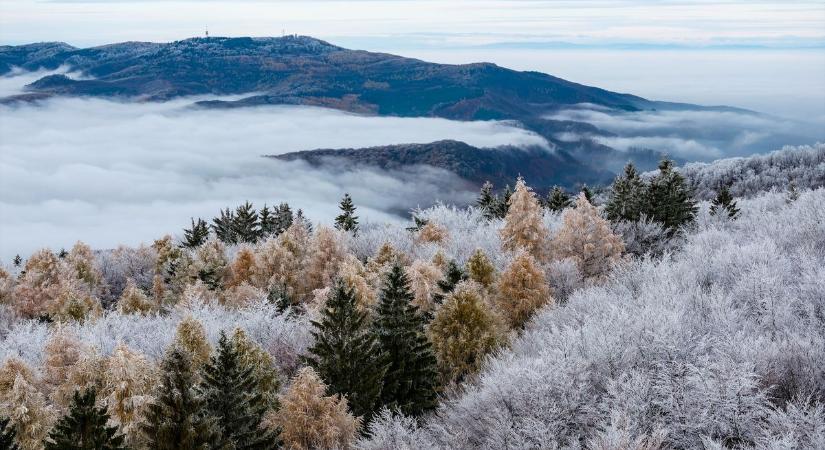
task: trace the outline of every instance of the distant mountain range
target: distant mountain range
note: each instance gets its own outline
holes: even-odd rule
[[[530,150],[515,153],[515,149],[502,149],[512,155],[498,155],[491,151],[470,151],[466,144],[441,142],[416,146],[393,146],[368,149],[369,154],[380,154],[386,166],[406,160],[448,168],[473,181],[498,173],[505,178],[541,170],[542,185],[569,184],[576,180],[606,181],[626,160],[633,160],[644,168],[651,168],[662,155],[650,149],[624,153],[586,139],[573,142],[559,140],[556,136],[562,132],[606,136],[611,134],[584,122],[550,120],[545,117],[554,111],[582,103],[612,110],[629,111],[661,109],[727,109],[651,101],[643,98],[578,84],[542,73],[514,71],[489,63],[457,65],[439,64],[388,54],[345,49],[311,37],[289,36],[278,38],[195,38],[169,43],[130,42],[80,49],[61,42],[0,47],[0,75],[9,73],[16,67],[27,70],[68,68],[83,73],[86,79],[73,79],[64,75],[47,75],[28,86],[28,94],[0,100],[4,102],[36,100],[57,95],[110,97],[134,97],[151,102],[198,94],[226,95],[249,94],[237,101],[199,101],[202,107],[225,108],[274,104],[314,105],[363,114],[409,117],[437,117],[456,120],[511,120],[544,137],[557,149],[553,152]],[[331,155],[332,150],[311,153],[301,152],[283,158],[316,159],[316,155]],[[365,160],[353,150],[342,150],[337,153],[353,161]]]

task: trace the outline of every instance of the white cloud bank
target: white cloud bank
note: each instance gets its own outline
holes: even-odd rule
[[[102,99],[54,99],[38,105],[0,106],[0,258],[6,261],[16,253],[23,255],[43,246],[59,249],[81,239],[99,248],[144,242],[168,233],[175,233],[188,224],[190,216],[211,218],[224,206],[234,206],[248,199],[259,206],[285,201],[303,210],[314,220],[330,221],[336,213],[338,200],[346,190],[352,194],[362,218],[393,220],[392,212],[441,199],[449,201],[468,200],[471,193],[443,172],[427,169],[391,173],[367,169],[344,171],[320,171],[300,162],[281,162],[259,156],[316,148],[360,147],[401,143],[422,143],[442,139],[458,139],[477,146],[542,145],[543,138],[501,122],[457,122],[445,120],[363,117],[330,110],[304,107],[265,107],[228,110],[211,110],[189,107],[192,98],[163,103],[119,103]]]

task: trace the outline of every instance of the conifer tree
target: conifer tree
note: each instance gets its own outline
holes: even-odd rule
[[[265,203],[258,216],[259,218],[258,230],[259,228],[259,237],[264,239],[272,235],[277,234],[277,208],[275,208],[271,211]]]
[[[57,422],[51,431],[45,445],[46,450],[114,450],[125,449],[123,435],[119,434],[116,426],[107,426],[109,416],[105,409],[96,406],[96,392],[94,388],[90,388],[82,394],[77,390],[69,407],[69,412]]]
[[[291,209],[289,205],[284,202],[279,205],[275,214],[275,223],[276,227],[275,232],[278,235],[284,232],[292,225],[293,221],[293,214]]]
[[[795,182],[794,181],[790,181],[787,188],[785,200],[786,204],[794,203],[798,199],[800,195]]]
[[[196,319],[190,315],[186,315],[177,325],[174,341],[174,345],[181,350],[187,351],[190,363],[196,373],[205,364],[209,361],[210,355],[212,350],[207,338],[204,326]]]
[[[728,219],[735,219],[738,215],[740,211],[727,186],[722,186],[718,192],[716,197],[712,200],[710,210],[710,215],[722,214],[726,215]]]
[[[500,231],[502,242],[502,248],[509,251],[515,251],[519,249],[524,249],[540,262],[547,259],[547,246],[549,239],[549,231],[543,221],[541,208],[535,195],[520,176],[516,184],[516,189],[509,201],[510,205],[506,216],[504,226]]]
[[[592,206],[593,202],[593,194],[589,187],[586,184],[582,186],[581,192]]]
[[[335,228],[344,231],[352,231],[354,235],[358,230],[358,217],[354,215],[356,208],[353,203],[352,199],[348,193],[345,193],[340,203],[339,207],[342,212],[335,219]]]
[[[216,418],[225,439],[232,443],[236,449],[276,448],[278,444],[277,434],[263,431],[260,427],[266,409],[253,373],[255,368],[243,364],[236,346],[228,340],[224,332],[221,332],[217,348],[209,363],[202,369],[202,380],[199,386],[199,391],[204,398],[205,410]]]
[[[187,229],[184,229],[184,239],[181,245],[186,248],[196,248],[206,241],[210,232],[207,224],[204,220],[200,218],[196,221],[192,217],[191,222],[191,228]]]
[[[211,225],[218,239],[222,242],[228,244],[234,244],[238,242],[238,238],[235,231],[234,225],[235,217],[234,212],[227,208],[220,211],[220,217],[213,218],[213,224]]]
[[[413,213],[412,217],[414,225],[406,228],[406,231],[413,232],[419,232],[425,226],[429,223],[428,219],[421,218],[414,214]]]
[[[156,392],[156,399],[147,407],[145,423],[141,427],[146,437],[148,447],[157,450],[204,450],[221,447],[220,429],[215,418],[205,413],[203,400],[195,389],[195,368],[192,364],[189,352],[174,345],[165,355],[161,364],[161,381]]]
[[[13,263],[14,267],[20,267],[22,263],[22,259],[19,254],[18,254],[14,256]]]
[[[412,304],[413,296],[410,290],[409,281],[401,266],[395,264],[387,275],[386,281],[382,289],[373,325],[382,353],[388,365],[381,395],[381,403],[390,408],[396,408],[406,415],[417,416],[436,407],[437,400],[437,363],[431,345],[424,332],[424,322],[416,306]]]
[[[608,202],[605,206],[605,212],[608,220],[615,221],[626,221],[635,222],[639,220],[643,210],[645,193],[645,186],[633,164],[627,164],[622,175],[618,176],[612,185],[611,196]]]
[[[251,203],[247,201],[242,205],[237,207],[236,209],[232,226],[239,242],[255,243],[258,239],[260,235],[260,231],[258,221],[258,214]]]
[[[356,307],[356,297],[352,289],[339,280],[331,291],[319,321],[312,321],[315,344],[307,350],[313,356],[309,358],[310,364],[327,384],[329,394],[340,394],[347,397],[351,412],[355,415],[363,417],[367,422],[376,409],[386,368],[382,361],[375,337],[367,327],[367,314]]]
[[[647,216],[660,223],[666,228],[671,236],[675,234],[695,220],[698,208],[684,177],[674,169],[672,160],[663,160],[659,165],[659,172],[651,181],[647,192],[645,204]]]
[[[509,210],[510,204],[510,199],[514,192],[508,183],[503,191],[501,196],[496,196],[496,202],[494,208],[494,212],[493,216],[500,219],[505,218]]]
[[[0,449],[9,450],[19,450],[19,447],[16,443],[15,438],[16,434],[15,430],[13,426],[10,422],[10,418],[0,418]]]
[[[487,255],[480,249],[476,249],[472,256],[468,260],[466,266],[466,273],[468,274],[469,278],[486,288],[493,284],[495,277],[495,268]]]
[[[484,218],[491,219],[495,217],[495,209],[497,202],[497,200],[493,192],[493,185],[488,180],[482,185],[479,196],[476,202],[476,206],[482,211]]]
[[[24,450],[32,450],[41,449],[54,418],[54,411],[47,404],[42,394],[35,386],[25,379],[24,374],[18,373],[14,379],[11,388],[3,397],[1,402],[4,415],[8,415],[11,423],[15,430],[17,443]]]
[[[554,186],[552,190],[548,193],[547,198],[544,203],[544,206],[548,209],[555,212],[559,212],[572,205],[572,200],[569,194],[568,194],[558,186]]]
[[[445,269],[443,278],[437,282],[438,290],[433,295],[433,303],[437,304],[441,304],[447,295],[451,293],[457,284],[462,281],[467,279],[467,275],[456,262],[455,260],[451,260]]]

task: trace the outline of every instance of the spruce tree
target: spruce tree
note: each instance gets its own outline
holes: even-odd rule
[[[155,400],[147,408],[145,423],[141,426],[150,448],[158,450],[203,450],[222,447],[220,429],[215,418],[205,414],[203,401],[195,389],[195,371],[190,354],[182,348],[175,346],[168,351],[161,364],[161,383],[157,391]]]
[[[184,229],[184,239],[181,245],[187,248],[197,248],[206,241],[209,235],[209,229],[207,223],[200,218],[196,221],[192,217],[191,222],[192,225],[190,229]]]
[[[118,433],[117,427],[110,427],[106,425],[110,418],[105,408],[96,407],[96,393],[95,388],[90,388],[82,394],[78,391],[75,392],[67,414],[59,420],[51,431],[45,443],[45,450],[108,450],[125,449],[123,435]]]
[[[429,220],[421,218],[414,214],[413,213],[412,218],[415,226],[407,227],[405,231],[414,232],[419,232],[425,226],[429,223]]]
[[[22,259],[19,254],[18,254],[14,256],[13,263],[14,267],[20,267],[22,263]]]
[[[296,213],[293,219],[293,222],[302,224],[304,226],[308,233],[313,233],[313,228],[312,224],[304,215],[302,209],[299,208]]]
[[[327,299],[320,322],[312,321],[315,344],[308,350],[312,357],[308,358],[310,364],[327,384],[328,395],[339,394],[346,396],[351,411],[354,415],[364,417],[367,422],[377,408],[386,366],[382,361],[375,337],[367,327],[367,314],[356,307],[357,301],[354,291],[339,279]]]
[[[710,215],[716,215],[717,213],[724,214],[730,219],[735,219],[738,215],[740,211],[727,186],[722,186],[718,192],[716,197],[712,200],[710,210]]]
[[[493,217],[498,218],[505,218],[509,210],[509,204],[510,198],[514,192],[508,183],[505,188],[501,196],[496,196],[496,201],[493,208]]]
[[[451,293],[459,282],[466,280],[468,276],[456,262],[455,260],[451,260],[448,264],[444,271],[444,276],[441,280],[437,281],[438,290],[433,295],[433,302],[436,304],[440,304],[444,302],[445,297]]]
[[[477,207],[481,210],[484,217],[490,219],[494,217],[495,209],[497,202],[495,195],[493,193],[493,185],[487,180],[482,186],[479,195],[479,197],[476,202]]]
[[[582,186],[581,191],[585,196],[585,197],[592,206],[593,202],[593,196],[592,192],[589,187],[586,184]]]
[[[645,186],[635,168],[632,164],[627,164],[622,175],[616,178],[612,186],[611,196],[608,202],[605,206],[605,212],[608,220],[615,221],[626,221],[635,222],[640,219],[642,212],[645,193]]]
[[[548,194],[543,206],[552,211],[559,212],[572,205],[572,200],[569,194],[568,194],[558,186],[554,186],[552,190]]]
[[[276,222],[276,228],[275,233],[278,235],[282,233],[288,229],[292,225],[293,221],[293,215],[292,211],[290,207],[287,203],[281,203],[278,207],[275,214]]]
[[[258,239],[260,235],[260,230],[258,226],[258,214],[251,203],[247,202],[236,208],[235,215],[232,225],[236,236],[239,242],[255,243]]]
[[[352,231],[353,234],[357,233],[358,227],[358,217],[354,215],[356,209],[349,194],[345,193],[340,203],[339,208],[341,209],[342,213],[335,218],[335,228],[344,231]]]
[[[278,234],[277,231],[277,208],[275,208],[271,211],[265,203],[259,214],[259,223],[258,228],[260,237],[264,239],[269,236]]]
[[[19,450],[19,447],[16,443],[15,439],[16,433],[14,428],[12,424],[10,424],[10,418],[0,418],[0,449],[9,450]]]
[[[698,208],[690,190],[683,176],[673,169],[673,161],[663,160],[659,166],[659,173],[650,181],[645,200],[645,212],[647,216],[660,223],[666,228],[671,236],[677,233],[684,227],[692,223],[695,219]]]
[[[424,321],[417,308],[412,302],[413,298],[408,277],[400,266],[396,264],[392,268],[381,291],[373,326],[382,353],[388,366],[384,379],[381,395],[381,403],[391,409],[395,408],[407,415],[417,416],[436,407],[437,401],[437,363],[431,345],[424,332]]]
[[[253,375],[254,367],[246,367],[241,363],[237,349],[227,338],[224,332],[221,333],[216,351],[202,370],[202,380],[198,388],[204,400],[206,412],[216,418],[224,439],[228,441],[237,449],[260,449],[275,448],[280,444],[276,434],[262,430],[260,425],[266,410],[259,391],[257,381]]]
[[[227,244],[234,244],[238,243],[238,238],[234,226],[235,217],[233,212],[228,208],[220,211],[220,217],[213,218],[212,228],[215,232],[216,235],[219,240]]]

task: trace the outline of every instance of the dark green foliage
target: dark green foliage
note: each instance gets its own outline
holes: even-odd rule
[[[259,214],[259,234],[262,239],[273,235],[277,235],[277,208],[274,208],[272,212],[265,203]]]
[[[613,221],[629,221],[634,222],[640,220],[644,205],[646,193],[646,188],[635,168],[632,164],[627,164],[622,175],[618,176],[613,184],[611,196],[605,207],[605,211],[607,219]]]
[[[581,189],[581,193],[583,193],[590,204],[593,205],[593,194],[589,187],[587,185],[583,185]]]
[[[548,194],[543,206],[552,211],[559,212],[572,205],[572,200],[569,194],[556,185]]]
[[[303,213],[302,209],[298,209],[293,219],[293,222],[303,224],[303,225],[309,233],[312,233],[313,229],[312,223],[307,219],[305,217]]]
[[[356,307],[356,294],[345,283],[338,281],[326,301],[325,308],[320,322],[313,321],[315,344],[308,350],[313,356],[308,359],[310,364],[327,384],[329,394],[342,394],[348,399],[350,410],[354,415],[364,417],[367,422],[377,408],[386,366],[381,358],[375,337],[367,327],[367,314]]]
[[[342,213],[335,218],[335,228],[344,231],[351,231],[355,234],[358,229],[358,217],[354,215],[356,209],[349,194],[345,193],[343,198],[340,203],[339,208],[341,209]]]
[[[64,249],[66,248],[61,248],[60,252],[59,250],[58,256],[60,259],[64,259],[68,254],[68,252]]]
[[[455,260],[451,260],[448,264],[444,272],[444,277],[436,283],[440,291],[433,294],[433,301],[437,304],[443,303],[445,297],[453,291],[458,283],[467,279],[469,277],[456,262]]]
[[[266,297],[268,302],[277,306],[278,311],[282,313],[291,307],[297,307],[298,305],[289,293],[289,291],[285,284],[275,285],[271,286]]]
[[[108,427],[106,424],[110,417],[104,408],[96,407],[96,392],[94,388],[90,388],[82,394],[76,391],[69,407],[68,413],[59,420],[51,431],[45,445],[46,450],[105,450],[126,449],[123,444],[124,436],[119,434],[117,427]]]
[[[7,450],[20,450],[15,441],[16,432],[14,428],[10,423],[10,418],[0,418],[0,449]]]
[[[203,450],[222,447],[220,429],[215,418],[205,414],[203,401],[195,389],[195,377],[190,356],[186,351],[178,348],[172,348],[165,356],[161,364],[161,383],[156,393],[155,401],[147,407],[145,423],[141,426],[151,448],[159,450]]]
[[[220,211],[220,217],[213,218],[212,228],[215,232],[218,239],[227,244],[234,244],[238,243],[238,237],[235,231],[234,223],[235,221],[235,214],[228,208]]]
[[[388,274],[381,292],[373,325],[383,356],[388,364],[381,394],[381,404],[391,408],[396,408],[407,415],[417,416],[437,406],[437,377],[436,360],[429,342],[424,332],[424,322],[416,306],[412,304],[413,296],[410,289],[408,277],[399,265],[394,265]]]
[[[480,209],[485,212],[485,217],[488,212],[492,210],[496,203],[496,198],[493,192],[493,185],[488,181],[482,185],[480,192],[479,197],[476,202],[476,206]]]
[[[275,212],[275,227],[276,225],[275,233],[278,234],[282,233],[292,225],[293,221],[293,215],[292,211],[290,207],[287,203],[281,203]]]
[[[253,243],[257,241],[260,235],[260,230],[258,224],[258,214],[251,203],[247,202],[236,208],[235,215],[232,226],[239,242]]]
[[[481,189],[479,197],[476,204],[482,212],[484,218],[490,220],[496,218],[504,218],[509,208],[509,199],[513,192],[509,185],[506,186],[504,191],[501,196],[493,194],[493,185],[489,182],[485,182]]]
[[[195,248],[201,245],[208,239],[209,233],[209,229],[207,223],[200,218],[196,222],[192,217],[191,222],[191,229],[184,229],[184,239],[181,245],[187,248]]]
[[[414,226],[406,228],[406,231],[415,232],[421,231],[419,230],[429,223],[428,219],[423,219],[413,214],[412,218],[414,223]]]
[[[727,186],[722,186],[718,192],[716,197],[712,200],[710,210],[710,215],[725,214],[730,219],[735,219],[738,215],[740,211]]]
[[[648,217],[662,224],[671,236],[679,232],[682,228],[691,224],[695,219],[698,208],[690,190],[683,176],[673,169],[673,161],[663,160],[659,166],[659,173],[650,181],[645,202],[645,212]]]
[[[275,448],[280,444],[277,435],[259,428],[266,409],[265,403],[262,399],[258,383],[253,373],[254,367],[242,365],[236,348],[222,331],[216,352],[202,370],[202,380],[198,388],[199,393],[203,396],[206,412],[216,418],[224,439],[231,443],[235,449],[262,449]]]
[[[22,263],[22,259],[19,254],[18,254],[14,256],[13,263],[14,267],[20,267]]]

